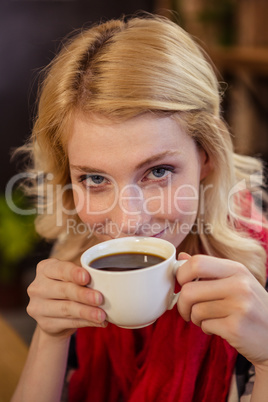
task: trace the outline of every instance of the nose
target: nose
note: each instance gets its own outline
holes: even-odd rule
[[[136,185],[130,185],[125,186],[120,192],[117,203],[111,214],[109,224],[117,234],[117,236],[138,235],[140,229],[144,224],[149,222],[150,218],[149,214],[145,212],[143,208],[144,202],[144,198],[143,193],[140,187]]]

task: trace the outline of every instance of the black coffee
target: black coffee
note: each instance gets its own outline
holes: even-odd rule
[[[134,270],[149,267],[157,264],[165,260],[163,257],[156,255],[145,253],[147,254],[131,252],[126,253],[112,254],[100,257],[94,260],[90,264],[90,266],[101,270],[112,271],[123,271]]]

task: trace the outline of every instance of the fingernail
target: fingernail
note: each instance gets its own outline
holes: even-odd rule
[[[178,255],[179,259],[180,257],[184,258],[189,257],[190,259],[191,255],[185,252],[180,252]]]
[[[86,272],[82,271],[80,274],[80,279],[82,283],[85,283],[86,282],[87,276]]]
[[[103,322],[105,320],[106,316],[105,312],[103,310],[99,309],[97,314],[97,318],[98,322]]]
[[[95,301],[96,305],[100,305],[101,304],[103,300],[102,299],[102,295],[99,293],[95,292]]]

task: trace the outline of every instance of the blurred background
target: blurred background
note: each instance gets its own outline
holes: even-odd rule
[[[20,335],[28,345],[35,324],[26,314],[27,297],[26,289],[33,277],[36,263],[49,255],[50,245],[45,244],[34,234],[33,217],[23,217],[11,212],[6,203],[4,191],[8,182],[18,171],[19,165],[10,161],[11,150],[23,144],[31,131],[34,106],[36,96],[38,71],[48,64],[57,51],[63,38],[73,30],[89,23],[116,17],[142,10],[162,14],[174,20],[195,36],[208,53],[216,67],[219,80],[224,83],[223,115],[231,127],[236,152],[244,154],[259,156],[268,162],[268,0],[117,0],[113,1],[105,0],[34,0],[30,1],[18,0],[1,0],[0,11],[0,131],[1,135],[0,158],[2,168],[0,178],[0,314]],[[16,201],[20,207],[26,201],[18,195]]]

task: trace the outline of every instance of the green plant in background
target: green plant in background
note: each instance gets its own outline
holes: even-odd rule
[[[0,194],[0,283],[7,284],[15,280],[20,270],[20,263],[31,254],[39,241],[39,238],[35,231],[34,224],[35,215],[23,215],[15,213],[8,205],[4,194]],[[12,201],[19,209],[27,209],[27,201],[20,191],[16,191],[12,197]]]

